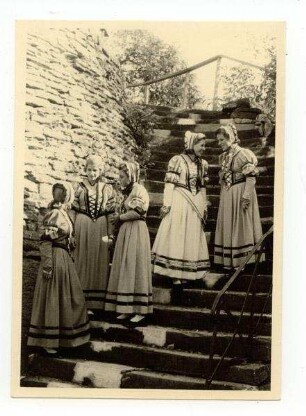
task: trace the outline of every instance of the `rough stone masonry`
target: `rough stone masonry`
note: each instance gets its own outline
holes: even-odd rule
[[[114,177],[120,164],[123,160],[133,159],[135,144],[129,130],[124,124],[122,105],[124,98],[124,80],[119,67],[105,49],[106,40],[102,29],[98,31],[78,29],[73,30],[60,28],[28,33],[26,40],[26,105],[25,115],[26,121],[25,134],[24,233],[26,244],[31,246],[37,238],[40,219],[40,209],[47,206],[51,196],[51,185],[58,180],[78,181],[82,175],[86,156],[93,151],[101,155],[106,162],[105,176],[110,179]]]

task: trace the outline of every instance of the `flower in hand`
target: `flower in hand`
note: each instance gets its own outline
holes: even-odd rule
[[[112,235],[106,235],[102,237],[102,241],[108,245],[108,247],[111,247],[114,243],[114,236]]]
[[[242,198],[242,207],[245,212],[249,207],[250,203],[250,200],[245,198]]]

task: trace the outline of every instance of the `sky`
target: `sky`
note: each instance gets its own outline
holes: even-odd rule
[[[268,63],[269,59],[264,45],[266,39],[276,38],[277,41],[281,39],[281,25],[274,22],[156,22],[151,22],[147,21],[135,22],[124,21],[118,22],[102,22],[110,36],[117,30],[130,29],[141,29],[148,30],[160,38],[165,42],[176,47],[182,59],[190,66],[219,54],[225,55],[262,66]],[[213,96],[216,65],[217,64],[213,63],[194,72],[195,77],[195,81],[201,92],[209,99]],[[227,71],[233,66],[238,65],[228,60],[222,60],[222,67],[223,71]],[[261,71],[254,69],[258,82],[260,81]],[[219,89],[222,90],[222,84]]]

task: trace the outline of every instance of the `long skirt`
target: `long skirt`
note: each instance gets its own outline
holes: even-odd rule
[[[223,185],[221,191],[215,238],[215,245],[214,260],[215,264],[222,265],[226,267],[238,267],[244,263],[246,257],[262,236],[262,230],[259,212],[257,197],[255,189],[254,189],[248,209],[243,210],[241,203],[246,182],[233,185],[228,191]],[[251,258],[249,263],[254,263],[257,257],[256,252]],[[263,254],[260,261],[265,259]]]
[[[78,213],[76,218],[75,225],[76,246],[75,255],[75,263],[77,271],[85,296],[87,307],[90,309],[103,309],[104,305],[105,292],[107,287],[109,274],[109,251],[108,244],[102,241],[102,237],[108,235],[107,222],[107,217],[103,216],[94,221],[86,215]]]
[[[153,312],[152,291],[151,260],[150,243],[149,235],[146,223],[143,220],[125,221],[120,227],[115,248],[108,287],[106,295],[105,306],[105,311],[114,311],[118,313],[122,313],[133,314],[133,313],[145,315]]]
[[[73,262],[67,251],[61,248],[53,248],[53,277],[48,280],[42,276],[42,265],[40,266],[35,287],[31,319],[28,341],[28,346],[36,346],[48,348],[69,347],[75,347],[84,344],[89,341],[89,324],[84,295]]]
[[[178,190],[174,189],[173,194],[173,200],[170,212],[162,219],[152,250],[153,273],[176,279],[196,280],[202,278],[210,266],[209,256],[206,238],[201,222],[196,212],[189,202]],[[189,194],[189,196],[197,207],[200,213],[204,213],[204,202],[202,194],[200,192],[196,195]]]

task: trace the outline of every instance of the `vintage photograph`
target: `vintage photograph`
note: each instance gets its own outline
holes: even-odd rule
[[[281,247],[283,110],[284,58],[284,22],[242,22],[18,21],[16,25],[16,169],[15,228],[20,235],[14,246],[16,256],[14,287],[17,301],[14,305],[13,372],[13,391],[15,396],[50,397],[109,397],[114,390],[117,397],[160,397],[211,398],[278,398],[280,379],[280,312],[281,258],[275,254]]]

